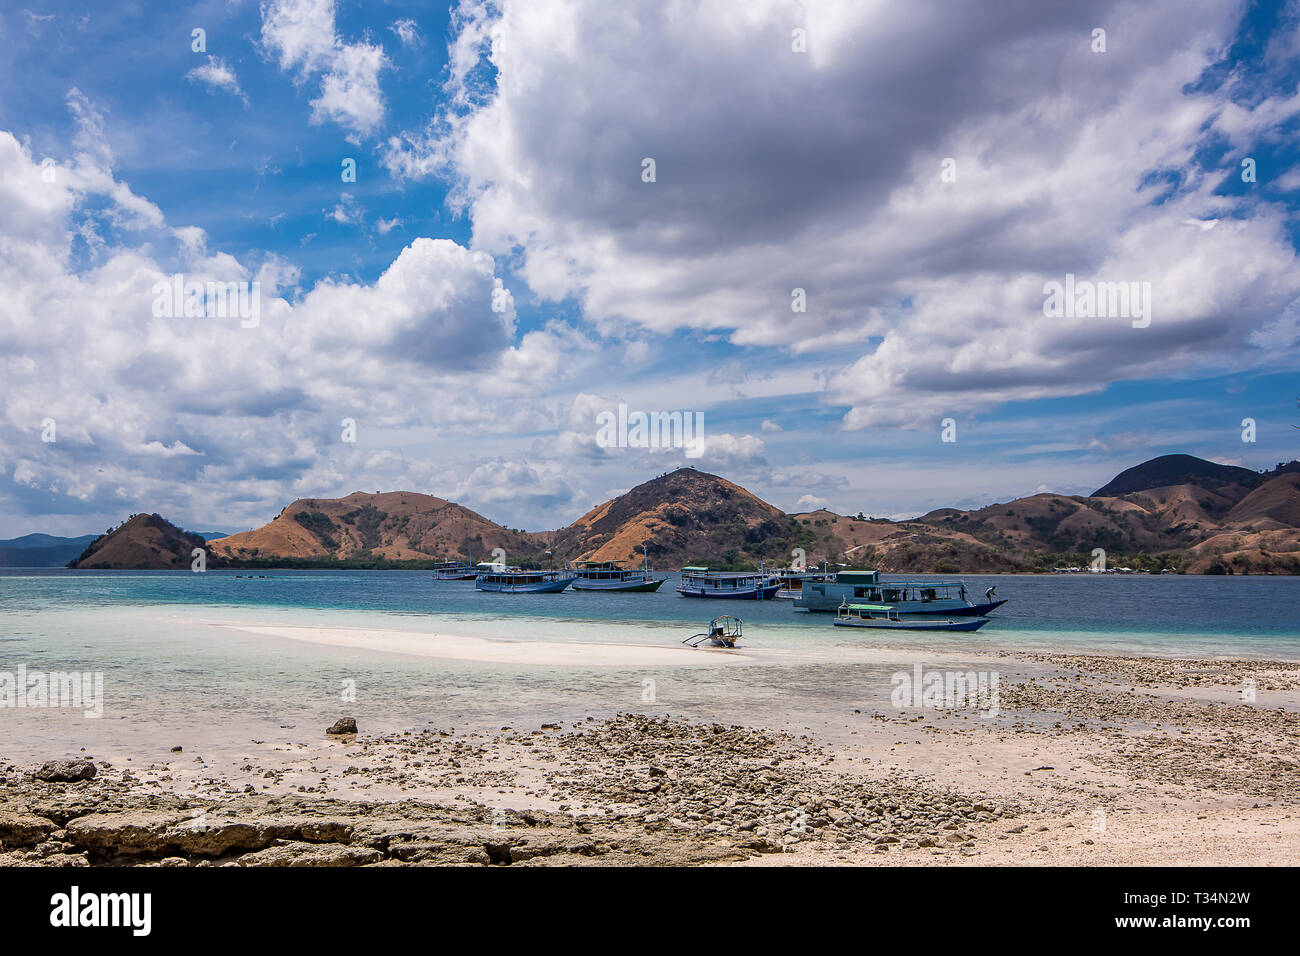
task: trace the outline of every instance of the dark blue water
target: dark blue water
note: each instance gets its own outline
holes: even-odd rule
[[[478,591],[471,582],[440,582],[426,572],[388,571],[278,571],[261,578],[238,577],[243,571],[103,572],[10,569],[0,572],[0,613],[58,607],[202,605],[217,607],[262,607],[385,612],[410,615],[494,619],[540,618],[556,621],[695,624],[721,613],[735,613],[752,624],[826,630],[829,616],[796,611],[788,601],[757,602],[686,599],[676,594],[676,574],[656,593],[601,593],[569,591],[556,595],[511,595]],[[980,595],[992,584],[1007,602],[979,635],[985,639],[997,631],[1048,638],[1054,633],[1132,636],[1260,638],[1274,648],[1292,643],[1300,654],[1300,577],[1259,576],[965,575],[970,594]]]

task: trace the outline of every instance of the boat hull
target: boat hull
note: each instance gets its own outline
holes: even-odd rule
[[[658,591],[666,579],[633,581],[592,581],[579,578],[572,583],[573,590],[590,591],[648,592]]]
[[[959,620],[924,620],[898,621],[850,618],[838,618],[833,623],[837,626],[857,628],[902,631],[976,631],[989,622],[987,618],[975,618]]]
[[[731,600],[773,600],[780,587],[779,583],[760,587],[756,586],[748,588],[724,589],[717,589],[682,586],[676,588],[680,596],[692,598],[718,599]]]
[[[476,581],[476,588],[483,591],[502,593],[559,593],[568,588],[573,582],[574,578],[562,578],[552,581],[514,584],[493,582]]]
[[[917,601],[887,602],[900,614],[911,616],[983,617],[1007,602],[1003,599],[985,603],[975,603],[946,600],[925,602]],[[836,612],[845,601],[852,602],[860,599],[852,587],[838,586],[826,586],[824,592],[819,588],[804,588],[802,594],[795,598],[794,608],[816,612]]]

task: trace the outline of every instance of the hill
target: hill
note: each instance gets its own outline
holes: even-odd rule
[[[460,505],[441,498],[412,492],[365,493],[355,492],[341,499],[317,498],[295,500],[266,526],[208,542],[213,553],[234,562],[253,562],[277,558],[305,561],[427,561],[458,556],[468,560],[490,560],[493,548],[504,548],[511,563],[535,559],[545,548],[537,536],[509,530]]]
[[[643,483],[620,496],[602,503],[550,538],[554,553],[570,560],[596,560],[641,561],[643,543],[653,564],[664,567],[693,563],[737,565],[757,564],[761,560],[788,562],[791,548],[807,542],[796,521],[736,484],[718,476],[690,468],[683,468]]]
[[[1173,454],[1158,457],[1123,471],[1104,486],[1093,493],[1090,497],[1119,497],[1136,492],[1178,485],[1191,485],[1208,490],[1216,490],[1225,485],[1239,485],[1247,489],[1255,488],[1264,481],[1260,474],[1245,468],[1214,463],[1191,455]]]
[[[79,569],[188,569],[191,565],[193,548],[205,548],[205,540],[197,535],[186,532],[157,515],[136,514],[112,531],[96,538],[70,566]]]
[[[964,573],[1048,570],[1057,565],[1086,566],[1100,547],[1109,565],[1202,572],[1300,573],[1300,468],[1293,462],[1263,474],[1180,455],[1157,458],[1123,472],[1092,497],[1044,493],[967,511],[944,507],[907,522],[847,517],[823,510],[789,515],[725,478],[687,467],[659,476],[601,504],[559,531],[528,533],[508,529],[453,501],[412,492],[356,493],[337,499],[299,499],[264,527],[208,542],[209,565],[261,565],[379,566],[393,562],[427,563],[439,559],[485,560],[502,547],[508,563],[534,567],[578,560],[641,561],[643,547],[659,569],[694,564],[739,568],[788,564],[798,548],[811,566],[825,561],[892,572]],[[79,567],[188,567],[188,537],[156,516],[147,516],[164,539],[156,542],[134,518],[122,528],[91,546]],[[187,556],[178,566],[176,552]]]
[[[96,539],[97,535],[91,534],[75,537],[62,537],[38,533],[33,533],[16,538],[0,540],[0,567],[63,567],[82,553],[88,545]]]

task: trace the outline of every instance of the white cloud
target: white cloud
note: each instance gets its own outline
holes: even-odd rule
[[[415,47],[420,45],[421,39],[416,22],[409,18],[403,18],[394,22],[389,29],[396,34],[404,47]]]
[[[247,103],[247,99],[240,87],[235,72],[224,59],[209,55],[205,63],[190,70],[186,77],[192,82],[200,83],[213,89],[225,91],[239,97]]]
[[[940,412],[1097,391],[1110,381],[1165,375],[1194,366],[1225,371],[1277,360],[1249,339],[1300,292],[1284,209],[1218,192],[1235,167],[1202,170],[1196,157],[1207,136],[1244,144],[1293,120],[1300,97],[1271,96],[1245,107],[1195,84],[1235,31],[1241,9],[1212,0],[1113,0],[1097,13],[1114,41],[1104,56],[1090,52],[1089,33],[1067,7],[1028,3],[1012,17],[977,4],[764,0],[737,16],[733,4],[703,2],[681,17],[657,4],[612,5],[594,0],[466,0],[456,10],[446,107],[425,127],[390,138],[386,161],[396,176],[452,175],[453,201],[469,212],[477,248],[520,258],[520,276],[545,300],[576,298],[604,335],[626,334],[629,323],[659,333],[721,329],[734,344],[833,355],[824,400],[849,407],[847,427],[928,423]],[[1157,315],[1148,330],[1111,322],[1045,320],[1041,311],[1043,283],[1071,272],[1088,279],[1150,281]],[[1180,184],[1158,205],[1150,176],[1171,170]],[[790,50],[790,24],[808,29],[808,54]],[[807,313],[791,315],[791,289],[807,291]],[[956,158],[957,181],[943,182],[941,162]],[[641,180],[645,157],[656,160],[656,181]],[[1204,233],[1181,224],[1216,220]]]
[[[322,94],[310,102],[312,123],[333,122],[351,131],[353,140],[370,134],[385,121],[386,106],[379,81],[380,73],[390,65],[381,45],[366,42],[346,43],[336,33],[334,0],[273,0],[262,7],[262,44],[277,60],[282,71],[296,70],[300,82],[319,74]]]

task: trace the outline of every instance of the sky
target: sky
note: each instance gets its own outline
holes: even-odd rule
[[[401,0],[211,0],[201,3],[13,1],[0,11],[0,536],[97,532],[143,510],[199,531],[259,527],[294,499],[404,489],[453,499],[513,528],[552,530],[644,480],[686,464],[724,476],[782,508],[903,518],[944,506],[969,508],[1043,491],[1087,495],[1123,469],[1160,454],[1186,453],[1261,470],[1300,456],[1300,0],[1005,0],[987,5],[934,0],[464,0],[449,7]],[[630,414],[684,412],[703,425],[699,447],[606,440],[598,424],[623,404]],[[222,311],[211,294],[195,315],[163,292],[179,282],[235,284],[247,309]],[[1104,292],[1063,312],[1047,307],[1054,284]]]

